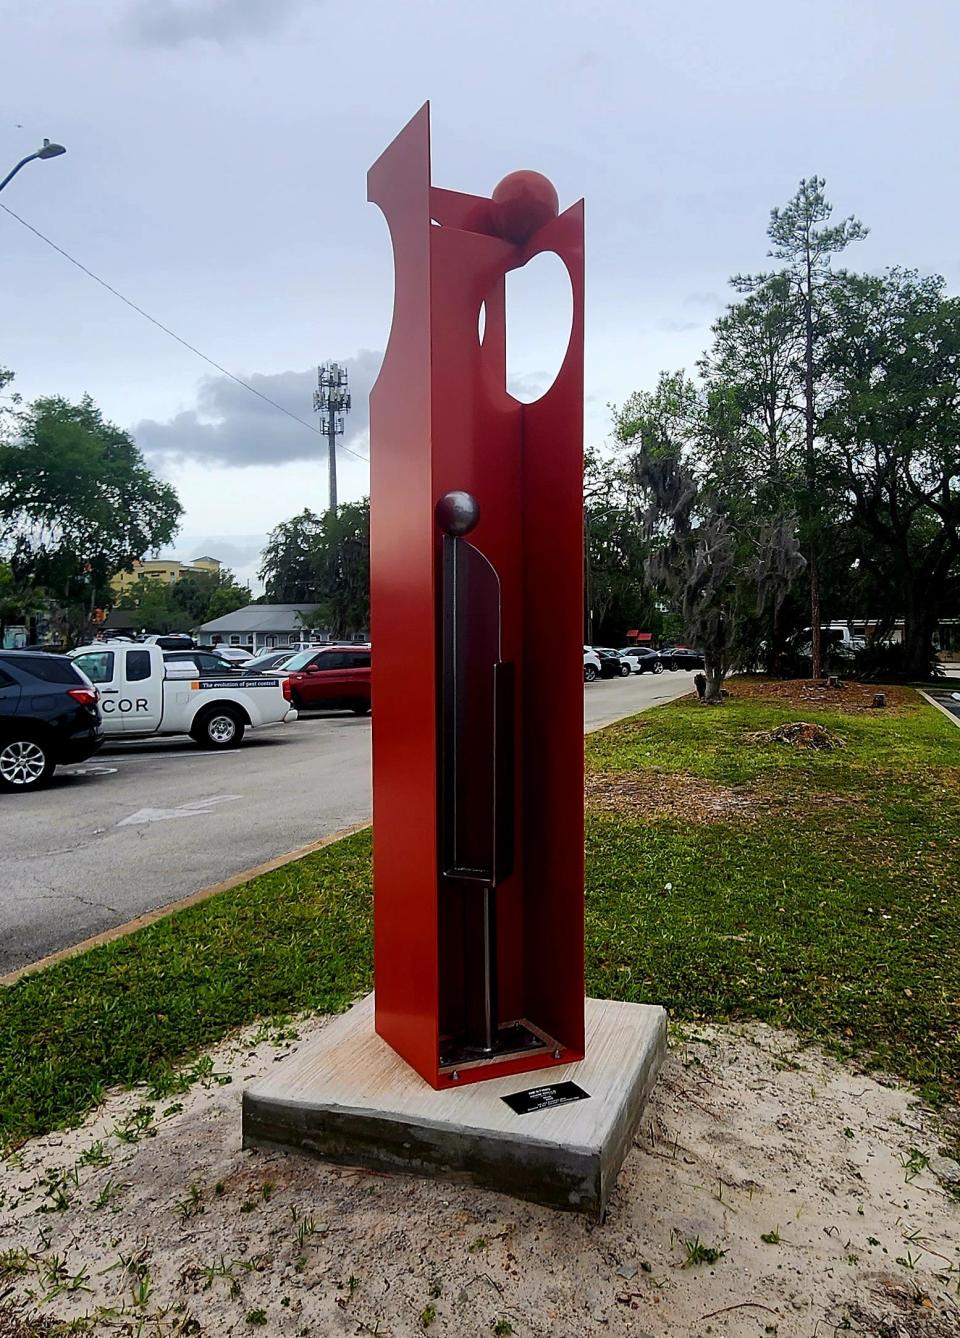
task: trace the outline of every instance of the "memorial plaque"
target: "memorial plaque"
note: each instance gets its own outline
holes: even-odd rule
[[[522,1115],[591,1098],[589,1094],[573,1082],[568,1081],[555,1084],[541,1086],[505,1096],[501,1099],[517,1114]]]

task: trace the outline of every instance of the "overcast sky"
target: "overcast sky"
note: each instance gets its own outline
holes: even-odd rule
[[[533,167],[553,179],[564,207],[582,195],[587,201],[587,442],[604,439],[608,404],[652,383],[661,368],[691,368],[728,296],[728,275],[764,267],[768,210],[790,198],[801,175],[824,174],[838,216],[855,212],[872,230],[845,258],[865,270],[900,263],[944,274],[953,292],[960,286],[960,177],[957,134],[960,7],[952,0],[809,0],[803,5],[687,0],[458,3],[454,0],[101,0],[94,6],[41,0],[3,7],[3,77],[0,83],[0,174],[47,136],[68,145],[67,157],[30,164],[3,193],[1,201],[197,348],[309,421],[316,362],[335,357],[350,366],[354,404],[340,470],[342,500],[366,493],[367,397],[387,336],[392,300],[392,267],[385,222],[365,198],[365,170],[425,99],[432,102],[434,183],[485,194],[511,169]],[[183,558],[210,551],[250,578],[266,531],[307,504],[321,510],[327,497],[323,442],[215,371],[102,289],[0,210],[0,356],[23,395],[90,393],[109,417],[133,431],[154,468],[174,482],[187,511],[175,549]],[[564,279],[545,264],[512,280],[511,375],[528,392],[548,385],[563,343]]]

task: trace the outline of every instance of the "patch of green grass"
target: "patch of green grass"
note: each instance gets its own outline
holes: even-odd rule
[[[721,708],[703,709],[690,697],[621,721],[591,736],[587,748],[588,767],[601,771],[647,769],[688,773],[726,784],[750,783],[769,773],[798,778],[818,788],[846,790],[853,783],[870,782],[879,763],[882,781],[893,775],[923,786],[931,772],[960,766],[960,735],[941,714],[921,701],[895,710],[846,714],[811,704],[791,705],[772,699],[730,697]],[[848,747],[831,752],[745,742],[743,736],[799,719],[822,725],[842,737]],[[731,690],[735,693],[738,680],[733,680]]]
[[[860,1050],[938,1099],[960,1092],[960,735],[929,706],[851,715],[735,696],[709,711],[682,700],[592,735],[587,766],[596,771],[640,773],[650,788],[667,787],[678,773],[757,792],[762,807],[721,821],[702,822],[641,813],[594,811],[587,820],[587,986],[597,996],[665,1003],[677,1020],[756,1019],[787,1025],[843,1050]],[[151,1101],[182,1091],[191,1083],[227,1081],[198,1050],[240,1025],[307,1012],[340,1011],[372,985],[370,834],[363,831],[298,862],[177,913],[133,935],[55,965],[0,992],[0,1148],[83,1117],[113,1084],[147,1083]],[[801,718],[823,724],[847,743],[834,753],[747,742],[748,734]],[[154,1133],[144,1106],[121,1131],[133,1139]]]
[[[364,831],[295,863],[163,919],[132,935],[55,964],[0,991],[0,1148],[82,1117],[113,1084],[168,1083],[171,1070],[232,1029],[263,1016],[304,1011],[340,1011],[371,986],[372,976],[370,834]]]
[[[750,820],[709,823],[596,812],[588,820],[587,952],[589,989],[604,997],[664,1003],[676,1019],[757,1019],[788,1025],[846,1051],[866,1051],[884,1066],[920,1085],[934,1101],[957,1093],[960,1079],[960,736],[939,714],[921,706],[898,713],[849,716],[751,700],[731,701],[712,711],[680,702],[595,735],[588,753],[594,770],[648,770],[650,786],[670,787],[672,771],[755,788],[765,805]],[[848,746],[831,753],[744,742],[746,735],[801,716],[842,735]]]
[[[711,1265],[717,1263],[726,1256],[727,1251],[716,1246],[710,1246],[703,1244],[698,1236],[693,1239],[680,1238],[680,1242],[685,1250],[685,1258],[681,1267],[685,1268],[703,1264]]]

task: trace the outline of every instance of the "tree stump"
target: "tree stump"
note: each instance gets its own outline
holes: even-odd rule
[[[878,693],[873,696],[872,706],[875,708],[884,708],[886,705],[886,697],[884,693]]]

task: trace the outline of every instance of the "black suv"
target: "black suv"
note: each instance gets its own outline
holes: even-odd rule
[[[704,652],[685,647],[669,647],[661,649],[659,653],[662,661],[669,670],[689,669],[704,668]]]
[[[88,678],[65,656],[35,651],[0,650],[0,790],[19,792],[37,789],[49,781],[57,765],[84,761],[100,747],[102,739],[98,692]]]

